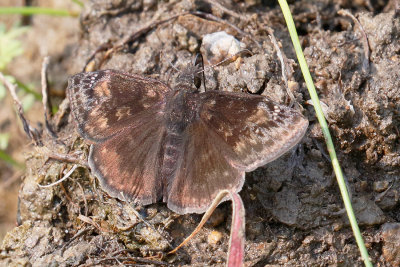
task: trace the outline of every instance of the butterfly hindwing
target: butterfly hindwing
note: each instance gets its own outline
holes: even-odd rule
[[[166,96],[172,89],[163,83],[156,80],[137,75],[132,75],[113,70],[102,70],[94,72],[76,74],[69,79],[68,92],[72,113],[77,123],[78,129],[83,137],[93,142],[98,142],[104,140],[117,133],[128,125],[142,123],[145,119],[151,117],[157,112],[164,109]]]
[[[168,200],[168,207],[172,210],[180,214],[191,213],[203,213],[222,189],[230,189],[237,192],[242,188],[244,180],[244,171],[233,168],[229,161],[225,158],[224,154],[227,150],[225,145],[217,140],[218,136],[212,131],[202,121],[198,120],[189,125],[186,131],[181,162],[177,169],[175,176],[169,189]]]

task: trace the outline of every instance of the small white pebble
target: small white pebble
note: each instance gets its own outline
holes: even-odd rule
[[[239,52],[243,49],[244,45],[233,36],[228,34],[224,31],[221,31],[210,34],[204,35],[202,42],[202,53],[210,64],[215,64],[223,60],[233,56]]]

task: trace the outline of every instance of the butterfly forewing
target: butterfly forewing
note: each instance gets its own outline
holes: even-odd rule
[[[172,89],[160,81],[137,75],[130,75],[113,70],[103,70],[94,72],[76,74],[69,79],[68,90],[69,99],[71,104],[71,109],[77,123],[78,129],[82,136],[92,141],[96,142],[104,140],[117,133],[126,127],[133,125],[137,127],[165,107],[165,98]]]
[[[147,205],[155,202],[162,197],[162,188],[161,179],[156,179],[159,175],[160,169],[162,145],[163,136],[165,131],[161,115],[149,118],[147,122],[138,127],[130,127],[126,128],[103,143],[92,145],[89,157],[89,165],[92,171],[99,180],[102,186],[111,196],[119,198],[123,200],[128,199],[140,204]]]
[[[215,132],[219,138],[214,142],[224,142],[228,147],[224,154],[235,167],[246,171],[250,171],[271,161],[277,158],[286,152],[301,140],[308,126],[308,121],[298,112],[285,106],[276,103],[263,96],[225,92],[209,91],[202,94],[203,104],[200,116],[201,120],[208,126],[209,130]]]

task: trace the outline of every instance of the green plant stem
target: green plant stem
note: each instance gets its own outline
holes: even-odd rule
[[[9,155],[4,151],[2,150],[0,150],[0,159],[20,169],[24,169],[24,165],[20,163],[15,160]]]
[[[347,213],[355,238],[365,265],[368,267],[372,267],[367,250],[363,241],[356,219],[345,183],[340,165],[337,158],[332,139],[329,131],[328,126],[321,108],[318,96],[315,89],[309,69],[303,54],[291,13],[288,5],[285,0],[278,0],[285,18],[288,28],[298,59],[305,81],[315,109],[316,114],[324,135],[330,157],[332,161],[333,168],[335,173],[342,197]]]
[[[38,7],[1,7],[0,10],[0,15],[5,14],[18,14],[26,16],[33,15],[39,15],[37,14],[56,16],[70,16],[75,17],[79,15],[78,13],[72,11],[61,9],[57,9]]]
[[[78,0],[70,0],[73,2],[77,4],[81,7],[85,6],[84,5],[83,2],[82,2]]]
[[[27,85],[17,80],[15,82],[18,86],[20,88],[27,93],[32,94],[35,98],[35,100],[41,101],[42,99],[42,95],[28,87]]]

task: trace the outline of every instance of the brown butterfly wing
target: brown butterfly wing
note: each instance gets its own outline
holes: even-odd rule
[[[277,104],[262,96],[214,91],[210,91],[201,94],[202,106],[197,119],[187,128],[183,160],[169,189],[168,202],[168,207],[181,214],[194,212],[199,213],[204,212],[211,203],[220,190],[227,189],[237,192],[241,190],[244,181],[245,171],[250,171],[275,159],[287,151],[300,141],[304,134],[309,122],[298,112],[287,107]]]
[[[240,191],[244,181],[244,171],[233,168],[224,155],[227,150],[226,145],[216,140],[219,137],[205,125],[201,120],[193,122],[187,129],[183,150],[183,156],[175,176],[169,189],[168,200],[168,207],[172,210],[180,214],[191,213],[201,213],[205,211],[221,189],[231,189],[235,191]]]
[[[86,139],[93,142],[88,160],[92,171],[99,180],[104,190],[114,197],[129,199],[142,204],[149,204],[155,202],[160,198],[161,182],[156,180],[159,164],[159,156],[161,148],[162,136],[165,130],[163,118],[168,95],[173,90],[162,82],[137,75],[132,75],[112,70],[104,70],[93,72],[76,74],[69,79],[68,92],[72,112],[81,135]]]
[[[160,152],[162,149],[162,142],[165,131],[164,124],[162,120],[162,116],[157,115],[142,124],[133,125],[124,129],[104,142],[92,145],[89,157],[89,165],[94,175],[98,178],[103,189],[113,197],[119,198],[123,200],[127,199],[140,204],[145,205],[153,203],[162,197],[162,190],[161,179],[156,179],[159,175],[159,168],[161,159]]]
[[[140,123],[145,121],[160,110],[164,110],[166,100],[165,99],[168,94],[172,89],[160,81],[143,77],[143,76],[127,74],[113,70],[102,70],[94,72],[76,74],[69,79],[67,92],[69,97],[72,113],[75,119],[80,133],[84,138],[95,142],[102,141],[117,133],[127,126],[133,123]]]
[[[303,115],[295,110],[283,105],[274,102],[263,96],[237,93],[210,91],[202,94],[203,101],[204,101],[200,115],[201,120],[207,125],[210,130],[215,132],[219,138],[217,142],[222,142],[226,144],[230,151],[224,151],[226,156],[234,167],[247,171],[251,171],[276,159],[289,150],[301,140],[305,133],[308,125],[308,122]]]

